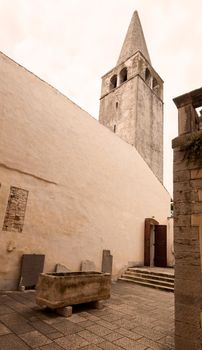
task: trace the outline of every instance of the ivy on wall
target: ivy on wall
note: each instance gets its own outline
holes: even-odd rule
[[[189,140],[186,145],[183,146],[184,156],[184,160],[186,160],[188,164],[191,163],[193,163],[199,166],[202,166],[202,136],[201,132],[200,134],[196,133],[198,134],[193,134]]]

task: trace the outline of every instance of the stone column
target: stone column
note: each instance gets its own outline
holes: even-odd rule
[[[174,238],[175,260],[175,342],[176,350],[202,350],[202,330],[201,326],[202,320],[202,219],[202,152],[197,155],[193,153],[194,148],[192,147],[192,153],[190,153],[191,147],[197,141],[202,144],[202,131],[200,128],[199,118],[195,109],[202,105],[202,88],[191,92],[185,95],[175,98],[174,101],[178,109],[179,127],[179,136],[173,140],[172,144],[174,151]]]

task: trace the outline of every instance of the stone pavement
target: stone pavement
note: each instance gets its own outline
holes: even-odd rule
[[[91,309],[89,305],[79,306],[73,309],[73,315],[69,318],[65,318],[47,310],[41,310],[35,303],[35,294],[33,291],[21,292],[0,292],[0,350],[24,350],[28,349],[45,350],[60,350],[64,349],[69,350],[79,349],[86,350],[142,350],[146,349],[163,350],[167,350],[174,349],[174,294],[144,287],[125,282],[119,282],[112,285],[112,294],[111,299],[105,302],[105,307],[101,310]]]

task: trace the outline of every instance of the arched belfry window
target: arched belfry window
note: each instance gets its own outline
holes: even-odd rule
[[[154,89],[154,88],[159,86],[158,82],[157,82],[156,78],[153,78],[152,88]]]
[[[146,68],[145,73],[145,81],[151,88],[151,74],[148,68]]]
[[[160,97],[161,91],[160,85],[156,78],[153,78],[152,88],[155,93]]]
[[[127,68],[126,67],[122,69],[119,74],[119,83],[121,84],[127,80]]]
[[[111,90],[117,87],[117,75],[113,75],[110,80],[110,90]]]

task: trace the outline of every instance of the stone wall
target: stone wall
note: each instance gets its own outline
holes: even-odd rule
[[[176,350],[200,350],[202,345],[201,331],[202,281],[201,277],[202,267],[202,167],[202,152],[195,157],[193,152],[190,158],[190,146],[193,140],[200,140],[202,146],[202,131],[199,127],[199,118],[195,109],[201,106],[202,89],[199,89],[174,99],[178,109],[179,123],[179,137],[173,140],[174,156],[174,239],[175,261],[175,336]]]
[[[100,123],[104,125],[121,138],[136,148],[144,160],[149,166],[160,181],[163,182],[163,82],[159,76],[147,61],[142,54],[138,51],[123,63],[119,65],[102,77],[102,89],[101,94],[99,119]],[[124,67],[127,69],[127,80],[121,83],[119,77],[120,73]],[[117,76],[117,86],[111,90],[110,86],[110,81],[113,76]],[[145,78],[148,70],[149,79]],[[152,85],[156,82],[156,86]]]
[[[0,53],[0,185],[0,289],[15,289],[19,280],[20,261],[23,254],[45,254],[45,271],[53,271],[58,263],[65,265],[72,271],[78,271],[82,260],[94,261],[97,271],[101,269],[103,249],[110,250],[113,257],[113,276],[116,277],[129,263],[143,264],[144,254],[144,218],[153,216],[162,224],[167,224],[167,218],[170,214],[170,196],[135,149],[115,135],[61,93],[14,62],[4,55]],[[21,190],[16,197],[12,188]],[[9,223],[9,230],[5,228]]]

